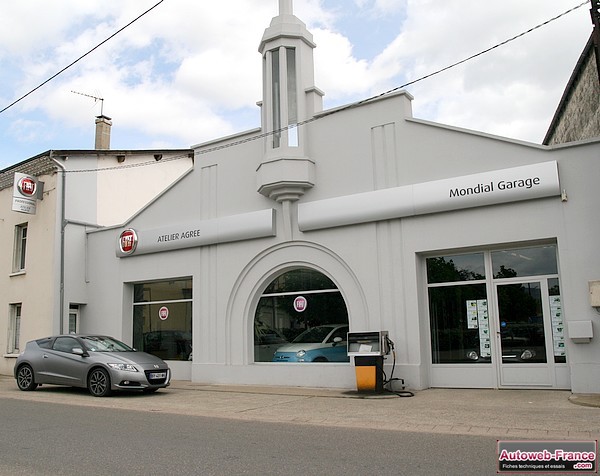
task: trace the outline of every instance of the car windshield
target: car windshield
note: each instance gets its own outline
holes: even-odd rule
[[[84,343],[86,350],[96,352],[130,352],[134,351],[133,349],[122,342],[110,337],[100,336],[82,336],[81,339]]]
[[[328,334],[332,331],[332,327],[323,326],[325,327],[316,327],[308,329],[296,337],[293,341],[293,343],[320,343],[324,341]]]

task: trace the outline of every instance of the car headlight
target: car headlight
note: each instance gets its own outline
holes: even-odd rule
[[[107,365],[111,368],[115,370],[123,371],[138,372],[137,368],[134,366],[130,364],[120,363],[108,363]]]
[[[296,353],[296,357],[301,358],[305,356],[306,355],[306,351],[304,350],[300,350]]]

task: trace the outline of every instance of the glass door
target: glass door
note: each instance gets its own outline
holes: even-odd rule
[[[497,308],[496,337],[497,359],[499,363],[500,386],[538,386],[553,385],[552,372],[553,367],[552,355],[549,351],[552,345],[551,326],[548,308],[545,304],[548,300],[548,289],[546,280],[538,281],[515,282],[496,284]]]

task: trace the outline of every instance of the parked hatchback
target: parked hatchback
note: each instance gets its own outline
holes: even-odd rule
[[[39,384],[53,384],[87,388],[92,395],[98,397],[107,396],[116,390],[140,390],[149,394],[170,384],[170,369],[164,361],[153,355],[138,351],[112,337],[97,335],[61,335],[34,340],[27,343],[25,350],[18,356],[14,369],[14,376],[20,390],[25,391],[35,390]]]
[[[333,324],[313,327],[306,330],[299,335],[289,344],[279,347],[275,353],[272,362],[348,362],[349,358],[347,354],[347,334],[350,326],[346,325]]]

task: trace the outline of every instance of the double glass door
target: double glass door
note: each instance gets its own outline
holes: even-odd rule
[[[432,364],[432,386],[531,387],[569,388],[568,371],[566,367],[565,340],[555,245],[544,245],[535,247],[433,257],[427,259],[427,268]]]

